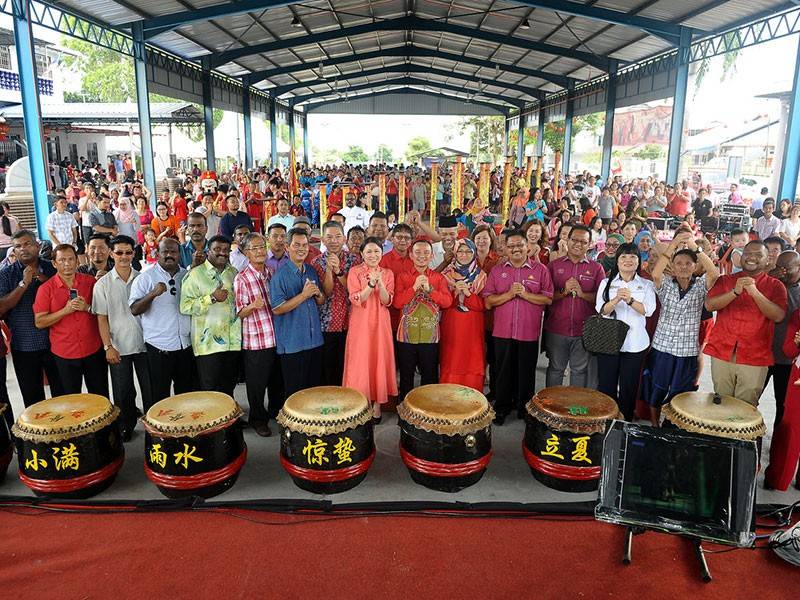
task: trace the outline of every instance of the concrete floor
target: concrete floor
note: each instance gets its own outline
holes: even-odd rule
[[[351,491],[327,496],[317,495],[298,489],[280,465],[278,427],[272,421],[273,437],[261,438],[250,428],[244,430],[249,455],[237,482],[230,490],[214,499],[220,501],[265,500],[325,500],[337,503],[406,501],[552,503],[588,501],[596,499],[596,493],[573,494],[555,491],[544,486],[533,478],[522,454],[521,446],[524,430],[524,421],[513,419],[501,427],[493,427],[493,457],[485,475],[477,484],[453,494],[434,491],[414,483],[399,456],[399,432],[395,413],[385,413],[383,422],[375,428],[376,458],[365,480]],[[160,500],[164,498],[143,472],[144,440],[142,425],[138,424],[133,441],[125,445],[126,460],[114,484],[95,499],[101,500]],[[764,457],[758,489],[758,503],[790,504],[800,499],[800,491],[791,488],[787,493],[763,490],[763,469],[768,461]],[[33,496],[16,476],[17,460],[15,455],[9,468],[8,476],[0,486],[0,494],[14,496]],[[769,431],[764,441],[764,456],[767,458],[775,407],[772,389],[769,385],[760,403]],[[15,415],[21,414],[23,407],[12,364],[9,360],[7,382]],[[537,374],[537,389],[543,385],[546,359],[542,354]],[[235,392],[236,399],[243,408],[247,407],[244,385],[238,385]],[[706,370],[701,380],[701,390],[711,390],[710,370]]]

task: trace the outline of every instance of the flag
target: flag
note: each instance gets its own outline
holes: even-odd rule
[[[438,188],[438,175],[439,167],[438,163],[433,163],[431,166],[431,178],[430,199],[429,222],[430,229],[435,229],[436,225],[437,202],[436,199]]]
[[[405,215],[406,191],[406,179],[405,174],[400,174],[398,182],[398,215],[397,222],[403,222]]]
[[[289,187],[290,192],[292,196],[299,194],[300,190],[294,145],[292,144],[290,148],[290,164]]]
[[[383,171],[378,175],[379,195],[379,203],[378,207],[379,211],[386,213],[386,175]]]
[[[480,172],[478,192],[478,197],[483,208],[487,207],[489,203],[490,185],[490,164],[485,162],[480,164]]]
[[[507,157],[504,169],[502,200],[502,219],[504,224],[507,223],[509,215],[510,203],[510,189],[512,166],[512,157]]]
[[[457,155],[454,167],[452,179],[451,194],[451,213],[457,208],[462,210],[462,172],[463,170],[462,157]]]

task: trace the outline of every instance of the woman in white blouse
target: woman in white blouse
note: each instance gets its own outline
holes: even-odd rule
[[[616,254],[616,263],[605,280],[599,286],[596,298],[596,310],[606,318],[616,318],[626,323],[629,327],[626,337],[618,355],[597,354],[599,381],[598,390],[615,399],[626,420],[633,420],[641,370],[650,342],[646,327],[646,318],[652,315],[656,307],[656,296],[652,282],[637,275],[641,262],[636,244],[621,244]]]
[[[782,220],[778,231],[778,235],[790,244],[794,246],[800,234],[800,205],[794,204],[791,209],[789,218]]]

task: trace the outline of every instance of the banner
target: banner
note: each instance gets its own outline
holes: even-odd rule
[[[541,187],[542,172],[543,164],[543,157],[539,156],[537,159],[536,175],[535,182],[535,186],[539,188]]]
[[[480,164],[480,169],[478,191],[478,196],[481,206],[484,208],[489,205],[490,188],[490,163],[485,162]]]
[[[378,210],[386,214],[386,174],[382,172],[378,174],[379,196],[379,201]]]
[[[506,157],[506,162],[504,168],[502,198],[502,219],[504,227],[508,220],[510,205],[510,187],[512,171],[512,157]]]
[[[289,156],[290,163],[289,186],[290,193],[293,198],[295,195],[299,194],[300,190],[294,145],[292,144],[290,148],[290,158]]]
[[[431,165],[431,173],[430,196],[429,225],[433,230],[436,226],[437,214],[437,203],[436,199],[438,188],[438,180],[439,164],[435,163]]]
[[[453,170],[451,190],[451,215],[455,209],[463,209],[463,203],[462,199],[463,195],[463,170],[462,157],[457,155]]]
[[[398,182],[398,213],[397,222],[399,223],[403,222],[405,215],[406,193],[406,179],[405,174],[400,174]]]
[[[531,186],[531,176],[533,168],[533,156],[526,156],[526,167],[525,178],[526,186]]]
[[[320,228],[328,220],[327,197],[327,184],[325,183],[318,184],[319,196],[319,205],[320,207],[319,212]]]
[[[558,200],[559,183],[561,163],[561,152],[556,150],[555,155],[555,159],[554,176],[552,185],[553,193],[553,198]]]

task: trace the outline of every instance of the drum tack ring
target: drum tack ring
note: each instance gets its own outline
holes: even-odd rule
[[[285,428],[284,431],[284,436],[286,443],[289,443],[290,442],[291,432],[288,428]]]
[[[466,436],[465,441],[465,445],[467,449],[471,450],[475,448],[476,444],[476,439],[474,435],[471,434]]]

